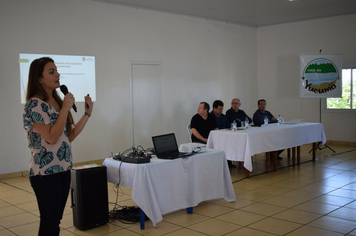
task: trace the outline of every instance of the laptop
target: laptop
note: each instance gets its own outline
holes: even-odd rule
[[[170,134],[166,134],[157,136],[153,136],[152,139],[155,151],[157,158],[164,159],[173,159],[190,156],[193,154],[189,153],[183,153],[179,152],[178,147],[176,140],[175,134],[173,133],[168,133]]]
[[[291,120],[284,123],[286,124],[296,124],[300,123],[303,119],[293,119]]]

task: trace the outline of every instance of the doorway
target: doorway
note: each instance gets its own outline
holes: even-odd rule
[[[162,125],[162,103],[161,80],[161,67],[159,63],[131,63],[131,81],[132,121],[133,144],[134,148],[140,145],[145,149],[153,147],[151,136],[161,135],[163,130]]]

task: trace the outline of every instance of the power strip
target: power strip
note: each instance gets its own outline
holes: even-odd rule
[[[144,163],[148,163],[150,162],[150,158],[148,157],[124,157],[123,159],[122,157],[122,162],[132,163],[139,164]]]
[[[150,157],[138,156],[131,155],[127,156],[122,156],[118,154],[117,153],[114,157],[114,159],[120,161],[122,160],[122,162],[133,163],[137,164],[144,163],[149,163],[150,161]]]

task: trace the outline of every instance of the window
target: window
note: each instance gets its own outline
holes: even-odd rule
[[[342,98],[327,98],[327,109],[345,109],[347,110],[356,109],[356,68],[352,68],[348,69],[343,69],[342,72]]]

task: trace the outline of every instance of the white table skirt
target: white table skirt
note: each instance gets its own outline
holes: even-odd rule
[[[207,146],[209,148],[221,150],[225,151],[226,157],[228,160],[237,161],[244,161],[244,167],[251,172],[253,170],[251,157],[256,154],[266,152],[274,151],[303,145],[309,143],[319,142],[320,141],[325,145],[326,139],[322,123],[303,123],[305,122],[297,124],[288,124],[282,125],[272,124],[262,127],[250,127],[245,130],[232,131],[227,129],[223,130],[215,130],[211,131],[208,139]]]
[[[197,154],[186,158],[180,158],[173,160],[166,160],[151,158],[151,163],[141,164],[122,163],[120,171],[119,172],[120,162],[111,158],[106,158],[103,163],[107,168],[108,181],[112,183],[117,184],[120,180],[120,186],[132,188],[132,198],[151,220],[154,226],[162,220],[162,215],[176,210],[197,206],[201,201],[223,198],[229,202],[237,201],[235,195],[227,162],[223,151],[208,149],[206,152]]]

